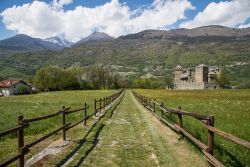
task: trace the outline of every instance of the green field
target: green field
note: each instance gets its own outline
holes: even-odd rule
[[[112,110],[108,111],[104,118],[95,125],[95,119],[89,119],[87,128],[80,125],[67,132],[67,138],[75,142],[66,147],[63,152],[46,160],[45,165],[52,166],[64,164],[64,160],[68,160],[69,155],[74,155],[72,160],[68,166],[82,165],[89,166],[166,166],[207,166],[205,159],[202,158],[202,154],[191,144],[187,144],[187,140],[178,140],[178,135],[164,126],[148,112],[147,112],[134,101],[128,90],[124,98],[119,105]],[[168,107],[175,108],[179,106],[184,110],[206,115],[215,115],[215,127],[246,140],[250,142],[250,90],[224,90],[210,91],[204,90],[190,91],[177,91],[136,89],[136,92],[163,102]],[[0,131],[16,126],[17,115],[24,115],[24,118],[30,118],[45,115],[56,112],[61,109],[61,106],[72,107],[72,109],[83,107],[84,101],[90,105],[89,113],[93,113],[93,99],[107,96],[113,94],[115,90],[103,91],[66,91],[42,93],[33,95],[5,97],[0,99]],[[250,162],[250,152],[244,148],[226,140],[216,135],[215,140],[215,157],[221,161],[225,166],[249,166]],[[25,144],[33,141],[57,128],[61,125],[61,116],[47,120],[31,123],[31,126],[25,130]],[[0,162],[16,153],[17,143],[15,134],[0,138]],[[207,142],[207,130],[202,127],[200,122],[189,117],[183,117],[184,127],[194,135],[205,143]],[[62,137],[61,132],[31,148],[31,152],[25,156],[26,160],[30,158],[56,140]],[[76,113],[66,117],[67,122],[76,122],[82,118],[82,113]],[[176,117],[168,114],[167,119],[174,121]]]
[[[144,90],[140,89],[135,91],[138,93],[148,97],[154,98],[159,101],[163,101],[166,107],[176,108],[179,106],[181,106],[183,110],[197,113],[207,115],[215,115],[215,127],[224,131],[246,140],[250,142],[250,90],[219,90],[215,91],[205,90],[195,90],[179,91],[173,90],[169,91],[165,90]],[[219,136],[215,135],[215,142],[216,146],[215,151],[215,156],[220,160],[227,166],[250,166],[250,151],[231,142],[225,140]],[[184,117],[183,119],[184,127],[197,137],[206,143],[207,141],[207,130],[202,128],[200,122],[196,120],[189,117]],[[170,115],[168,118],[170,121],[175,119],[175,117]]]
[[[192,146],[183,140],[181,141],[178,140],[179,136],[167,127],[162,124],[139,104],[132,96],[131,92],[126,90],[124,97],[118,105],[107,111],[103,118],[95,123],[88,123],[88,126],[84,128],[77,127],[72,129],[73,133],[69,135],[74,142],[57,155],[49,158],[44,162],[44,166],[61,166],[67,164],[66,166],[80,166],[97,167],[101,166],[114,167],[122,166],[120,167],[141,167],[139,166],[148,167],[160,167],[158,166],[167,167],[185,166],[188,167],[208,167],[209,165],[199,152]]]
[[[31,118],[45,115],[56,112],[60,110],[62,106],[70,107],[73,109],[77,109],[83,107],[85,101],[88,103],[90,107],[88,113],[93,113],[94,109],[93,107],[94,99],[107,96],[113,94],[116,90],[99,90],[97,91],[63,91],[43,93],[32,95],[20,96],[16,96],[6,97],[0,98],[0,115],[1,113],[0,122],[0,131],[6,130],[6,129],[14,127],[17,123],[17,116],[22,115],[26,118]],[[29,141],[33,141],[55,129],[59,128],[61,124],[61,116],[59,116],[49,119],[32,123],[31,122],[31,126],[25,129],[25,143],[28,143]],[[4,160],[12,155],[15,155],[17,148],[17,142],[15,134],[0,138],[0,161]],[[42,148],[47,144],[55,139],[60,138],[61,134],[56,135],[58,136],[53,136],[41,144],[40,144],[33,149],[31,153],[26,156],[27,158]],[[72,114],[66,117],[66,122],[76,122],[82,118],[82,113],[75,113],[77,114]]]

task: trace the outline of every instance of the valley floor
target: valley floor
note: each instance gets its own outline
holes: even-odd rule
[[[184,140],[178,140],[179,136],[156,119],[151,113],[147,111],[135,100],[130,91],[127,91],[122,100],[115,110],[109,111],[101,121],[97,122],[93,129],[84,139],[80,139],[75,146],[75,148],[71,148],[63,154],[65,155],[53,159],[61,161],[57,166],[94,166],[92,167],[103,166],[115,167],[119,166],[126,167],[146,166],[150,167],[155,166],[162,166],[175,167],[179,166],[192,167],[196,167],[209,166],[205,159],[202,156],[200,152],[190,145]],[[64,157],[66,158],[63,160],[58,160]],[[70,155],[70,159],[66,157]],[[50,164],[56,164],[54,162]]]

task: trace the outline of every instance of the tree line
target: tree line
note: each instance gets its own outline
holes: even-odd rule
[[[138,76],[127,76],[125,77],[120,75],[113,71],[109,68],[103,67],[88,67],[90,68],[73,67],[66,69],[55,66],[49,66],[51,67],[46,67],[39,69],[34,77],[33,81],[33,85],[37,88],[42,91],[51,90],[49,91],[62,90],[70,90],[93,89],[108,89],[131,88],[165,88],[167,84],[171,82],[172,78],[168,75],[164,77],[154,78],[142,79]]]
[[[33,80],[33,83],[35,87],[43,91],[44,90],[52,90],[50,91],[58,90],[62,90],[85,89],[118,89],[122,87],[122,84],[118,75],[115,75],[109,68],[97,67],[93,67],[86,69],[78,67],[74,67],[66,69],[61,68],[57,67],[45,67],[38,70]]]
[[[74,90],[93,89],[97,90],[98,89],[108,89],[131,88],[142,88],[155,89],[159,88],[163,89],[167,87],[169,89],[173,88],[173,73],[168,73],[164,76],[152,78],[140,78],[140,74],[133,76],[122,76],[117,73],[110,68],[106,67],[91,67],[87,68],[77,67],[71,67],[66,69],[55,66],[50,66],[48,67],[44,67],[38,70],[35,75],[33,79],[29,79],[28,83],[29,82],[33,82],[32,83],[35,87],[41,91],[45,91],[48,90],[52,91],[59,90]],[[217,81],[221,88],[228,88],[230,84],[230,80],[226,74],[223,72],[217,76]],[[1,80],[4,79],[0,77]]]

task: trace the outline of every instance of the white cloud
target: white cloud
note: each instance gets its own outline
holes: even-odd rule
[[[245,22],[250,16],[250,1],[248,0],[231,0],[233,1],[217,2],[219,3],[212,2],[201,12],[200,12],[195,16],[193,20],[184,22],[179,26],[182,28],[193,28],[208,25],[220,25],[232,27],[235,27]]]
[[[4,23],[7,29],[20,33],[26,34],[34,37],[45,38],[60,34],[64,34],[67,40],[76,41],[88,35],[95,30],[105,32],[115,37],[129,33],[137,32],[146,29],[164,29],[168,26],[182,19],[185,19],[185,10],[195,9],[188,0],[154,0],[150,6],[146,8],[132,10],[124,3],[120,3],[119,0],[112,0],[102,5],[91,8],[79,6],[72,10],[64,11],[63,6],[72,3],[73,0],[52,0],[54,1],[50,4],[40,1],[34,1],[31,3],[20,6],[14,6],[3,11],[1,14]]]
[[[52,5],[57,8],[61,8],[65,5],[67,5],[73,2],[73,0],[53,0]]]

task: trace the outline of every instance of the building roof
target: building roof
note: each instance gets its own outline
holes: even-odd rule
[[[201,64],[196,67],[208,67],[208,66],[204,64]]]
[[[218,67],[216,66],[210,66],[211,69],[218,69]]]
[[[207,74],[210,75],[215,75],[217,74],[213,71],[211,71]]]
[[[175,68],[175,70],[183,70],[182,66],[181,65],[177,65]]]
[[[20,80],[4,80],[0,82],[0,88],[7,88],[11,87],[11,86],[16,84],[20,82],[21,82],[27,85],[24,81]]]

